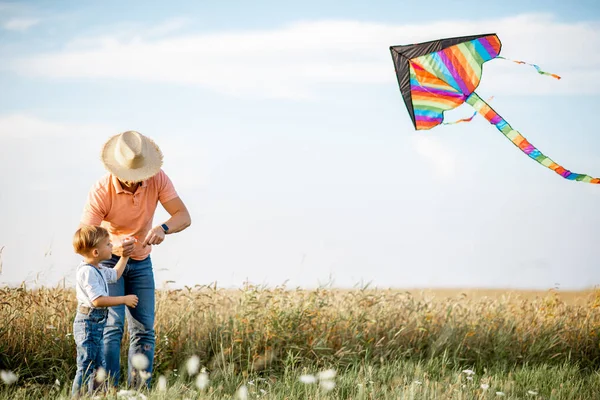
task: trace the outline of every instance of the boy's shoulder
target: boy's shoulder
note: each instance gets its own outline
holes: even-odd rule
[[[108,268],[100,264],[97,269],[98,269],[99,272],[103,274],[110,273],[112,273],[113,269],[112,268]]]
[[[113,268],[109,268],[102,265],[99,265],[98,269],[101,274],[108,280],[112,282],[116,280],[117,271]]]
[[[81,279],[89,279],[89,275],[91,275],[92,269],[96,268],[95,267],[88,263],[82,262],[77,266],[76,271],[76,276],[78,280]]]
[[[80,262],[76,268],[76,269],[78,272],[81,271],[86,270],[90,268],[94,268],[94,266],[90,264],[83,261],[81,262]]]

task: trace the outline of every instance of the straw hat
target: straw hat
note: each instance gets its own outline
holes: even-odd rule
[[[101,154],[101,158],[104,165],[107,170],[122,181],[138,182],[150,178],[159,172],[162,166],[163,156],[161,151],[153,140],[135,131],[127,131],[110,138],[104,145]]]

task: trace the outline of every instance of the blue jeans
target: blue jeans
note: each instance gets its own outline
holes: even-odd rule
[[[87,392],[92,393],[99,385],[94,379],[96,371],[100,367],[105,368],[103,345],[103,333],[107,318],[108,311],[105,307],[104,309],[92,309],[89,314],[85,314],[77,312],[73,325],[73,336],[76,344],[77,356],[77,368],[72,387],[72,396],[80,395],[83,388],[87,387]]]
[[[151,259],[149,255],[146,259],[140,261],[130,259],[121,277],[117,282],[108,285],[110,296],[122,296],[130,294],[138,295],[138,303],[136,308],[130,308],[123,305],[109,307],[108,320],[104,329],[104,351],[107,372],[114,385],[118,385],[120,377],[120,362],[121,344],[124,331],[125,314],[127,318],[128,328],[130,339],[128,357],[128,385],[137,387],[139,385],[138,374],[132,374],[131,358],[134,354],[141,353],[147,357],[149,364],[145,371],[152,373],[155,344],[154,320],[155,314],[155,284]],[[102,262],[103,267],[113,268],[121,257],[113,255],[112,259]],[[149,386],[150,379],[145,383]]]

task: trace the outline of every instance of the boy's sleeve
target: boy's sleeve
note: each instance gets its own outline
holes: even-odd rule
[[[106,280],[107,284],[115,283],[117,280],[117,273],[115,269],[111,268],[109,268],[101,267],[100,271]]]
[[[179,196],[178,195],[172,182],[163,170],[161,170],[158,175],[157,183],[158,187],[158,191],[159,201],[163,204]]]
[[[92,302],[99,297],[103,295],[104,289],[104,284],[100,280],[98,274],[91,270],[92,266],[88,266],[87,268],[82,268],[80,278],[81,286],[85,292],[90,301]]]

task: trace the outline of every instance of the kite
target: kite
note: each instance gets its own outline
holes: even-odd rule
[[[416,130],[429,130],[441,124],[448,124],[471,121],[472,117],[449,123],[444,122],[444,111],[453,109],[466,102],[493,125],[518,148],[532,159],[568,180],[600,184],[600,179],[569,171],[546,156],[535,147],[506,121],[486,102],[475,93],[481,79],[483,64],[495,58],[506,59],[499,56],[502,44],[496,34],[480,35],[457,37],[407,45],[390,46],[391,53],[400,90],[414,126]],[[513,62],[533,66],[541,74],[560,80],[560,76],[542,71],[539,66],[521,61]]]

